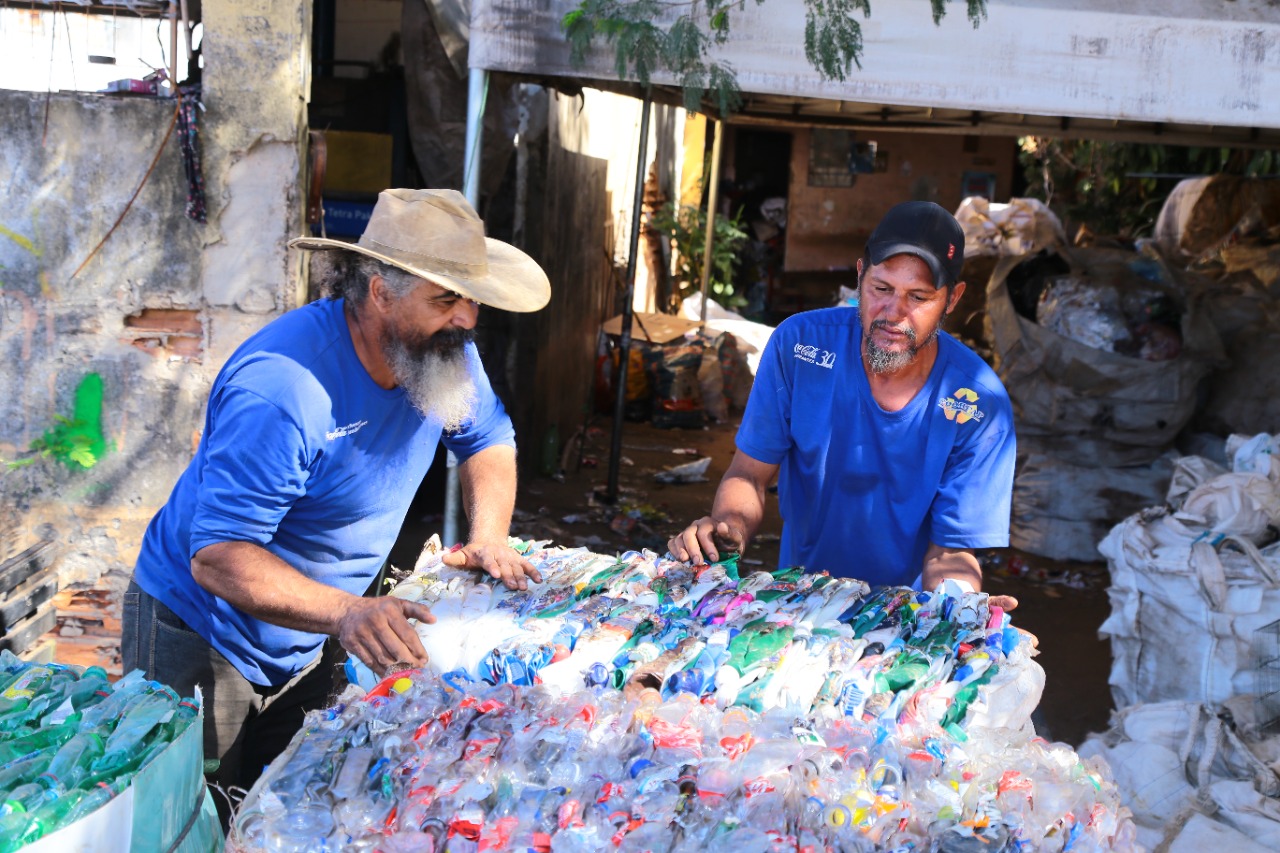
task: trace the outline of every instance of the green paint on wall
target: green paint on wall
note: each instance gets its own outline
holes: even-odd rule
[[[52,457],[69,468],[92,468],[108,449],[102,428],[102,408],[104,392],[104,384],[100,374],[90,373],[85,376],[76,388],[72,417],[55,416],[56,423],[38,439],[32,442],[30,449],[46,457]]]

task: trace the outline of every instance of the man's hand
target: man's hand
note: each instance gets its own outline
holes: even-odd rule
[[[536,568],[507,544],[472,542],[457,551],[447,552],[441,560],[448,566],[480,570],[501,581],[509,589],[527,590],[529,580],[540,584],[543,578]]]
[[[1001,608],[1006,612],[1010,612],[1014,610],[1018,607],[1018,601],[1015,597],[1008,595],[990,595],[988,600],[989,606],[997,606]]]
[[[668,547],[671,553],[676,559],[696,564],[719,561],[722,551],[730,552],[734,551],[741,552],[746,543],[743,531],[735,525],[708,516],[699,519],[679,534],[669,540]]]
[[[1018,606],[1018,601],[1015,597],[1007,595],[991,595],[988,599],[988,607],[1000,607],[1007,613],[1015,610]],[[1032,649],[1038,649],[1039,642],[1038,636],[1022,628],[1015,626],[1015,628],[1030,645]]]
[[[435,619],[428,608],[422,604],[391,596],[372,598],[354,597],[339,620],[337,637],[343,648],[355,656],[380,675],[394,664],[410,664],[414,669],[425,665],[428,657],[413,627],[409,624],[408,619],[413,618],[427,624],[434,623]]]

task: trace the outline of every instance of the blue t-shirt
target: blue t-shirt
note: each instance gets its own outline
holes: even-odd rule
[[[439,421],[419,415],[401,389],[383,389],[373,381],[355,353],[341,301],[321,300],[285,314],[246,340],[222,368],[211,390],[202,438],[192,461],[146,531],[134,577],[140,586],[171,609],[222,654],[250,681],[263,685],[283,684],[315,658],[326,636],[277,626],[255,619],[206,591],[193,579],[190,558],[204,546],[229,540],[258,544],[310,578],[358,595],[365,591],[390,552],[411,501],[443,437]],[[478,398],[472,420],[456,433],[443,435],[444,444],[462,461],[491,445],[515,445],[512,425],[483,372],[473,344],[467,346]]]
[[[908,585],[920,574],[929,542],[952,548],[1003,547],[1008,541],[1015,449],[1012,409],[1005,390],[993,371],[975,354],[946,333],[939,333],[937,359],[923,387],[901,411],[887,413],[873,398],[861,356],[861,327],[858,310],[843,307],[799,313],[780,324],[764,351],[736,442],[739,450],[764,463],[779,464],[779,505],[784,522],[780,559],[783,566],[799,565],[877,584]]]

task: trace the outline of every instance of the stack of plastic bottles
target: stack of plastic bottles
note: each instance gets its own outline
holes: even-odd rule
[[[931,594],[893,587],[873,594],[863,583],[786,571],[738,576],[734,562],[696,567],[640,552],[616,557],[517,542],[545,579],[527,592],[512,592],[431,561],[394,592],[430,604],[438,622],[419,629],[433,661],[430,667],[372,681],[367,670],[337,705],[309,716],[303,729],[240,805],[228,839],[228,850],[539,851],[735,849],[738,853],[821,848],[855,851],[1131,851],[1134,827],[1102,765],[1082,762],[1069,747],[1035,738],[1021,711],[1006,713],[999,727],[974,712],[993,692],[1017,686],[1010,678],[1034,666],[1004,614],[950,584]]]
[[[845,719],[814,723],[777,709],[761,714],[740,705],[723,712],[687,693],[663,702],[652,692],[631,700],[618,690],[586,689],[567,695],[543,687],[493,686],[420,673],[392,676],[370,693],[311,716],[301,734],[237,810],[228,850],[513,851],[680,850],[729,849],[741,852],[826,848],[850,851],[1070,851],[1132,850],[1133,827],[1101,765],[1082,762],[1068,746],[985,729],[961,743],[936,726],[913,726],[903,735],[877,721]]]
[[[141,671],[132,672],[112,685],[101,667],[78,668],[56,664],[34,664],[22,661],[7,650],[0,652],[0,853],[16,850],[100,808],[128,786],[133,776],[177,738],[200,712],[196,702],[179,698],[172,690],[145,679]]]
[[[1008,681],[1035,666],[1006,615],[980,595],[928,595],[891,587],[872,594],[866,583],[793,569],[739,575],[735,559],[696,567],[645,551],[609,557],[582,549],[546,548],[545,543],[516,542],[544,579],[527,592],[512,591],[468,571],[451,569],[432,559],[391,593],[430,605],[437,622],[417,630],[435,670],[490,684],[545,685],[567,693],[586,687],[610,687],[632,691],[652,686],[666,697],[685,692],[713,700],[719,708],[741,705],[760,711],[775,707],[821,717],[897,716],[905,707],[953,728],[987,684]],[[373,673],[352,661],[352,680],[368,689],[377,681]],[[1027,724],[1030,708],[1019,718],[1003,717],[988,724],[1020,729]]]

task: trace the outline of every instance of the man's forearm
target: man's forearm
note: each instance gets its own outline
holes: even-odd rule
[[[241,611],[260,620],[292,629],[333,635],[337,633],[339,621],[357,596],[309,578],[264,548],[249,542],[220,542],[202,548],[192,559],[193,578],[207,591],[223,599]]]
[[[467,459],[458,469],[464,504],[467,512],[472,542],[505,542],[508,535],[515,502],[517,474],[515,449],[506,445],[497,445],[485,449]]]
[[[755,482],[748,477],[739,476],[729,473],[722,481],[716,493],[712,511],[712,519],[726,522],[741,532],[744,547],[750,542],[762,521],[764,512],[764,486]]]
[[[924,560],[922,574],[922,588],[927,591],[932,591],[944,579],[962,580],[970,584],[975,591],[980,591],[982,586],[982,572],[976,557],[970,549],[950,549],[930,544]]]

